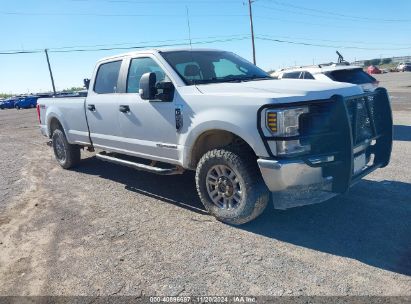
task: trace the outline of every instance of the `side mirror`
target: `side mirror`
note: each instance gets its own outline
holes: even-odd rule
[[[90,83],[90,79],[85,79],[83,80],[84,84],[84,86],[88,91]]]
[[[156,87],[157,91],[157,96],[155,97],[159,99],[162,101],[168,102],[173,101],[175,88],[172,82],[159,82],[161,83],[157,83]]]
[[[156,82],[156,74],[152,72],[151,73],[147,73],[143,74],[140,80],[140,87],[139,91],[140,97],[144,100],[150,100],[155,99],[157,93]]]

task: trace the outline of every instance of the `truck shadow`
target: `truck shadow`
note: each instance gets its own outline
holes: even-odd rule
[[[411,275],[411,184],[392,181],[385,181],[379,182],[363,180],[350,189],[349,193],[332,199],[324,203],[281,211],[272,209],[267,211],[259,218],[241,227],[241,229],[254,233],[318,251],[351,258],[372,266],[407,275]]]
[[[271,203],[261,216],[254,221],[236,228],[253,233],[307,248],[339,256],[347,257],[375,267],[411,276],[411,184],[393,181],[385,181],[379,182],[364,180],[353,187],[346,195],[334,198],[324,203],[281,211],[272,209]],[[82,161],[82,165],[75,170],[82,173],[95,175],[124,184],[125,189],[157,199],[202,214],[207,214],[197,195],[193,172],[171,177],[160,176],[106,163],[102,166],[100,161],[93,157]]]
[[[108,179],[119,183],[124,184],[126,190],[132,191],[168,203],[193,211],[200,214],[208,214],[197,195],[195,181],[193,172],[187,172],[181,175],[169,176],[162,176],[136,170],[118,165],[105,162],[103,166],[101,161],[94,157],[81,160],[81,165],[73,170],[87,174],[100,176],[102,178]]]
[[[401,125],[394,125],[393,130],[393,136],[394,140],[399,141],[411,141],[411,126]]]

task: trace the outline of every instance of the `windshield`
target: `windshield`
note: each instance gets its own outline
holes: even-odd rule
[[[162,53],[162,55],[184,81],[187,85],[199,84],[203,84],[223,82],[235,82],[255,80],[266,79],[272,79],[267,73],[244,59],[232,53],[223,51],[172,51]]]

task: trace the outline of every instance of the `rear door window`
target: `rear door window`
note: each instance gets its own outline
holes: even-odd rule
[[[372,83],[376,81],[376,79],[365,72],[361,69],[349,69],[345,70],[338,70],[329,72],[328,75],[332,80],[339,82],[345,82],[355,84],[361,84]]]
[[[122,61],[120,60],[102,64],[99,68],[97,73],[94,87],[94,91],[99,94],[108,94],[117,92],[117,86],[119,75],[121,65]]]
[[[300,78],[307,79],[311,79],[311,80],[315,79],[312,74],[306,71],[304,72],[303,73],[303,77]]]

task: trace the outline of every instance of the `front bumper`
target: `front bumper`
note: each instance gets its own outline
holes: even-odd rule
[[[388,165],[390,159],[392,144],[392,115],[388,95],[385,89],[378,88],[375,92],[346,98],[335,96],[328,101],[312,102],[309,106],[311,112],[301,119],[302,131],[300,139],[311,145],[311,153],[297,158],[277,158],[271,154],[271,159],[261,159],[257,161],[263,178],[269,190],[273,192],[274,206],[280,209],[285,209],[320,202],[338,194],[346,192],[350,187],[375,169]],[[269,141],[284,140],[284,138],[266,137],[261,134],[269,150]]]
[[[302,186],[307,186],[315,184],[320,184],[330,179],[322,177],[322,167],[311,167],[299,160],[276,160],[258,159],[257,161],[263,178],[269,190],[273,192],[286,190],[291,187]]]
[[[311,167],[300,160],[276,160],[258,159],[257,162],[261,172],[264,181],[270,191],[273,192],[273,204],[276,209],[283,209],[319,203],[334,197],[337,193],[332,193],[332,188],[333,176],[323,177],[322,167]]]

